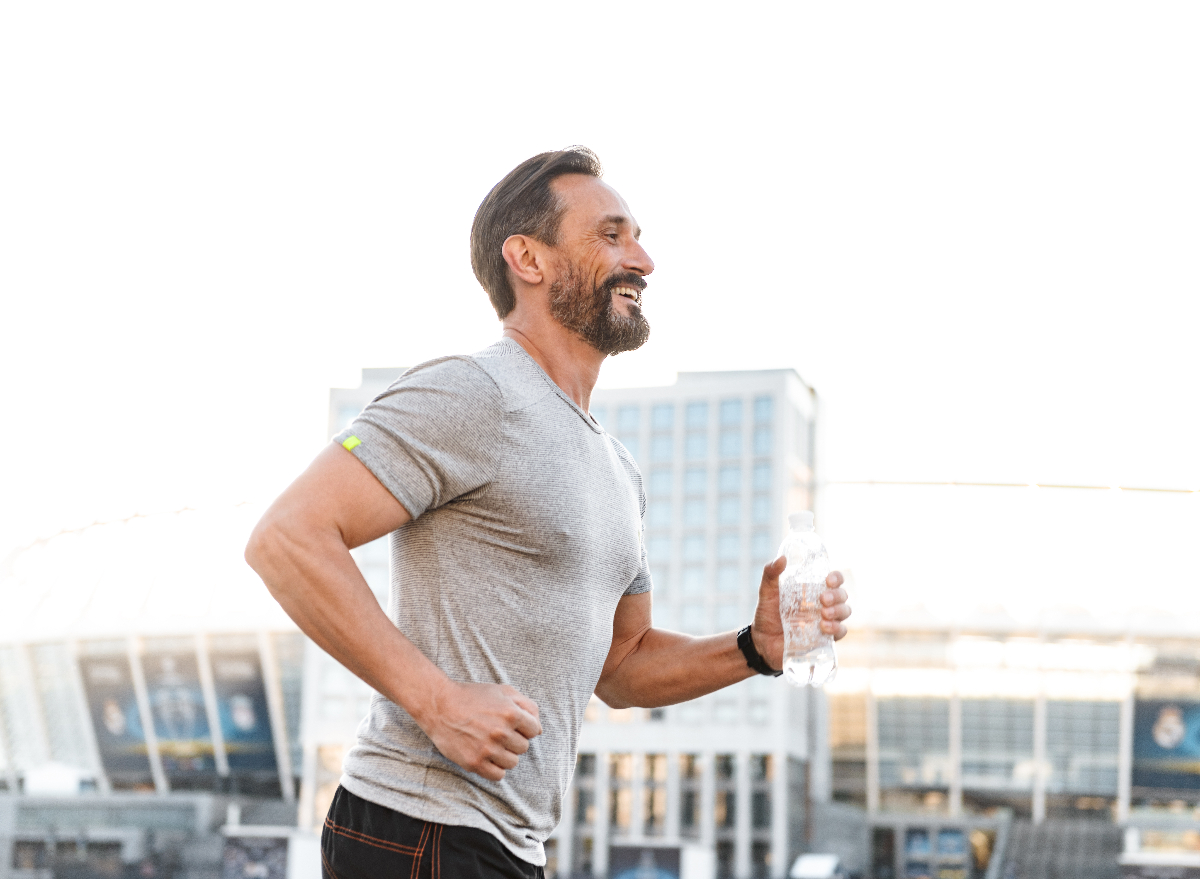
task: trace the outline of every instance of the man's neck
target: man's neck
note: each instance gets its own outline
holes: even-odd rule
[[[522,316],[504,320],[503,335],[516,341],[538,364],[564,393],[585,411],[589,408],[591,394],[606,356],[547,315],[538,319]]]

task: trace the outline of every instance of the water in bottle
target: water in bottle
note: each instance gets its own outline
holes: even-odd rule
[[[787,565],[780,579],[780,606],[784,635],[783,671],[790,684],[819,686],[832,680],[836,673],[837,663],[832,636],[821,631],[821,595],[826,587],[825,579],[830,572],[830,564],[826,547],[813,529],[813,512],[792,513],[789,517],[791,529],[780,546],[779,555],[787,557]]]

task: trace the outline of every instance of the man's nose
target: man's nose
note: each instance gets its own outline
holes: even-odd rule
[[[651,274],[655,267],[653,260],[639,242],[634,241],[632,247],[623,263],[624,268],[644,276]]]

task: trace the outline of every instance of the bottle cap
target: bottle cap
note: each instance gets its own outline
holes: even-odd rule
[[[809,511],[792,512],[788,517],[790,526],[793,530],[810,530],[813,528],[814,516],[813,512]]]

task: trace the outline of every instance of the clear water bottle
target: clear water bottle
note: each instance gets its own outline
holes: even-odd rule
[[[791,529],[780,546],[779,555],[786,557],[786,567],[780,579],[780,606],[784,635],[783,671],[788,682],[797,686],[810,685],[816,687],[831,681],[836,673],[837,663],[832,636],[821,631],[821,594],[826,588],[826,577],[831,572],[827,549],[813,528],[813,512],[805,511],[791,514],[789,518]]]

